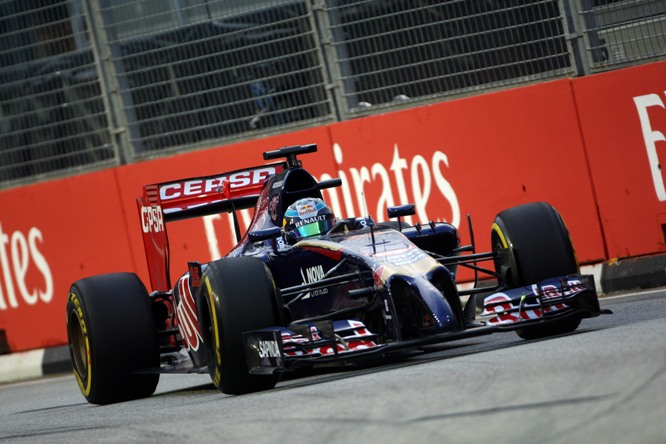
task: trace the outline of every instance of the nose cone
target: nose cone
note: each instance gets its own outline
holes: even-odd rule
[[[442,332],[458,330],[459,323],[457,317],[449,303],[442,294],[431,282],[424,278],[420,279],[411,279],[410,285],[416,292],[422,300],[427,308],[433,320],[435,329]]]

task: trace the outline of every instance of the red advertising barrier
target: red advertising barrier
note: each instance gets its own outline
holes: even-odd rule
[[[609,257],[628,257],[666,251],[664,240],[666,229],[666,180],[662,166],[666,164],[666,61],[577,79],[572,83],[577,103],[582,133],[589,158],[590,171],[594,184]]]
[[[561,212],[568,225],[581,263],[593,263],[612,257],[652,253],[664,250],[666,182],[659,167],[666,145],[666,62],[573,80],[563,80],[452,101],[123,166],[103,171],[0,192],[0,330],[4,330],[11,352],[66,344],[64,307],[70,283],[85,276],[118,271],[135,271],[148,286],[147,268],[135,200],[145,184],[213,174],[263,164],[261,152],[284,146],[316,142],[320,152],[302,157],[303,165],[319,179],[341,177],[344,186],[323,193],[339,217],[368,214],[385,221],[387,206],[414,202],[418,213],[411,222],[446,220],[460,226],[463,242],[469,242],[466,213],[472,214],[478,250],[488,250],[490,226],[496,213],[505,208],[530,201],[549,201]],[[199,219],[170,223],[168,227],[172,259],[172,281],[185,270],[186,261],[206,262],[223,256],[235,243],[229,216],[222,214]],[[251,216],[249,209],[241,214],[242,225],[246,226]]]
[[[136,268],[127,240],[127,227],[122,221],[124,207],[119,198],[115,169],[0,192],[0,264],[2,271],[0,275],[0,329],[4,329],[10,350],[14,351],[58,345],[66,342],[65,319],[65,304],[69,287],[74,280],[90,275]]]
[[[466,213],[472,215],[478,249],[487,251],[490,247],[490,230],[496,213],[508,207],[532,201],[548,201],[560,211],[568,224],[581,262],[600,261],[604,258],[603,244],[583,147],[577,127],[575,107],[569,81],[561,80],[533,86],[474,97],[332,125],[331,132],[332,145],[339,175],[349,184],[349,193],[342,191],[338,198],[347,213],[368,212],[381,220],[385,215],[387,205],[415,202],[417,211],[414,221],[445,220],[461,227],[463,242],[469,242],[466,224]]]

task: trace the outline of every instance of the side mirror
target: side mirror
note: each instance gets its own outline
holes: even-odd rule
[[[392,207],[389,207],[387,210],[388,217],[391,219],[400,217],[407,216],[415,215],[416,213],[414,204],[409,204],[405,205]]]
[[[281,229],[277,227],[271,227],[271,228],[260,230],[255,230],[248,233],[248,237],[251,242],[257,242],[267,240],[269,239],[272,240],[271,245],[272,243],[273,252],[277,254],[278,248],[276,240],[281,234]]]
[[[256,242],[265,240],[270,239],[274,239],[280,236],[281,230],[277,227],[272,227],[267,229],[259,230],[252,231],[248,233],[249,240],[252,242]]]
[[[398,230],[402,232],[402,222],[401,217],[415,215],[416,213],[414,204],[408,204],[406,205],[391,207],[387,208],[387,214],[390,219],[398,218]]]

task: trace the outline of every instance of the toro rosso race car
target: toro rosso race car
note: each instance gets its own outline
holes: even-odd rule
[[[273,388],[282,374],[299,368],[363,363],[432,344],[501,331],[516,331],[523,339],[538,338],[575,331],[582,319],[601,315],[593,277],[581,275],[567,228],[553,206],[540,202],[514,207],[498,213],[491,230],[492,252],[476,253],[470,222],[471,245],[461,247],[457,228],[444,222],[407,225],[401,218],[415,214],[414,204],[388,208],[389,222],[378,223],[369,217],[337,219],[322,198],[322,190],[342,184],[339,178],[319,182],[300,165],[299,155],[316,151],[315,145],[282,148],[264,153],[267,165],[218,175],[147,185],[137,201],[150,276],[151,293],[134,273],[118,273],[94,276],[77,281],[71,287],[67,303],[67,331],[74,374],[85,398],[91,403],[104,404],[150,396],[155,390],[161,373],[209,373],[216,388],[227,394],[240,394]],[[167,229],[168,222],[222,212],[233,212],[238,243],[224,258],[208,263],[188,262],[186,272],[171,285]],[[458,290],[455,274],[463,266],[490,277],[495,286]],[[241,236],[236,211],[255,207],[248,231]],[[477,295],[486,295],[478,307],[483,310],[477,320]]]

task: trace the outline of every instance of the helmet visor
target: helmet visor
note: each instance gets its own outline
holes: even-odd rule
[[[294,230],[297,234],[299,238],[302,238],[320,235],[325,233],[329,231],[332,227],[332,222],[334,221],[330,220],[326,220],[315,222],[295,228]]]

